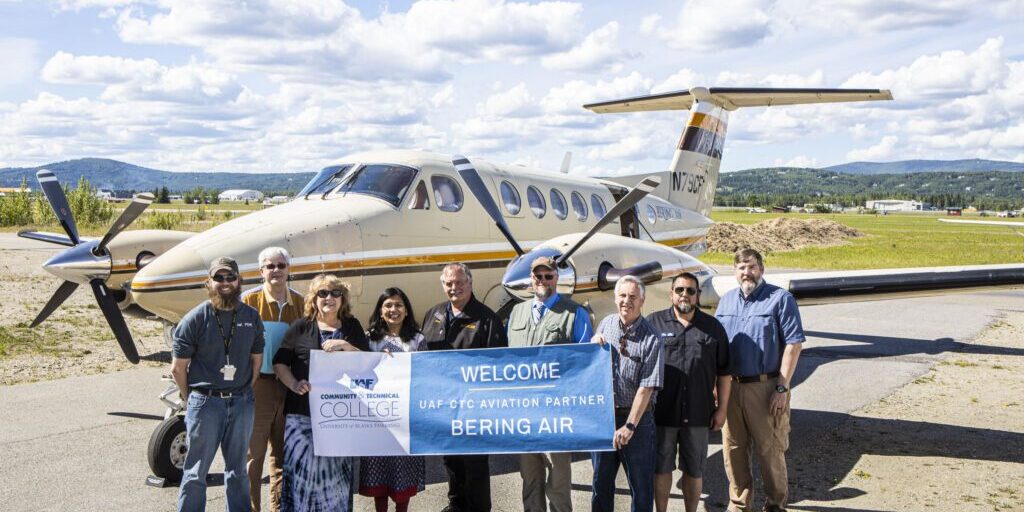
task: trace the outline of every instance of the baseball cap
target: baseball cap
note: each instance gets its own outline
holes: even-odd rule
[[[236,275],[240,274],[237,262],[233,259],[229,257],[219,257],[212,261],[209,268],[209,276],[212,277],[220,270],[226,270]]]
[[[543,266],[547,267],[553,270],[556,270],[556,264],[554,259],[550,257],[545,256],[536,258],[531,264],[531,272],[538,267]]]

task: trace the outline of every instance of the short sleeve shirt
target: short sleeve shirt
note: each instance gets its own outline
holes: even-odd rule
[[[726,293],[719,303],[715,316],[722,324],[729,338],[732,375],[749,376],[778,372],[781,366],[781,360],[784,345],[802,343],[805,339],[799,312],[794,296],[781,288],[762,281],[749,296],[744,296],[739,288]]]
[[[611,349],[613,364],[613,384],[615,408],[630,408],[637,392],[641,387],[660,389],[663,383],[663,347],[652,326],[641,316],[629,326],[622,326],[619,316],[613,314],[605,318],[599,325],[598,332],[602,334]],[[626,340],[625,346],[628,356],[620,354],[619,346],[622,338]],[[657,392],[651,395],[650,407],[656,402]]]
[[[190,359],[187,376],[189,386],[223,392],[239,392],[251,386],[252,371],[251,355],[262,353],[264,345],[264,330],[262,322],[256,309],[241,303],[235,311],[218,311],[207,301],[187,313],[174,329],[172,352],[175,358]],[[226,381],[222,369],[229,362],[236,370],[232,380]],[[230,338],[230,343],[225,351],[225,337]],[[234,334],[230,334],[234,317]]]
[[[655,423],[660,426],[675,427],[689,426],[694,427],[710,425],[710,420],[715,408],[714,391],[718,376],[729,375],[729,347],[727,335],[721,324],[712,316],[697,309],[689,326],[685,326],[675,317],[674,310],[670,308],[650,314],[647,318],[658,334],[664,346],[664,384],[659,393],[655,414]]]

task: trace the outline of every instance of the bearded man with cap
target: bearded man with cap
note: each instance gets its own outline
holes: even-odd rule
[[[557,293],[556,288],[558,277],[556,262],[550,257],[540,257],[533,261],[530,269],[534,299],[516,305],[511,312],[508,324],[509,347],[521,347],[554,344],[589,342],[592,332],[592,327],[588,312],[580,305]],[[550,506],[551,512],[568,512],[572,510],[570,490],[571,482],[571,453],[532,453],[520,455],[520,472],[523,482],[522,495],[525,512],[544,512]]]
[[[210,266],[207,288],[210,299],[186,313],[173,332],[172,374],[183,399],[187,400],[185,419],[187,432],[187,448],[177,506],[178,511],[205,511],[207,474],[219,447],[223,455],[227,511],[250,511],[249,483],[246,468],[247,451],[253,428],[254,408],[253,384],[260,370],[264,341],[264,329],[258,311],[240,301],[241,279],[237,263],[232,258],[222,257],[214,260]]]

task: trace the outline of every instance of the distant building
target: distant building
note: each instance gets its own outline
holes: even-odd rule
[[[256,190],[246,189],[230,189],[232,190],[227,190],[219,194],[220,201],[262,201],[263,197],[262,193]]]
[[[947,207],[946,209],[948,217],[949,216],[962,216],[963,208],[959,207]]]
[[[95,196],[101,199],[110,200],[115,198],[114,194],[112,191],[104,189],[97,189],[95,192]]]
[[[920,201],[909,200],[885,199],[881,200],[867,201],[865,206],[869,209],[873,209],[880,212],[909,211],[923,211],[923,205]]]

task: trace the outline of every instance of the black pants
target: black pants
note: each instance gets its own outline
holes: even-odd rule
[[[491,511],[489,459],[487,455],[461,455],[443,457],[443,462],[448,476],[449,486],[448,498],[450,506],[456,508],[461,512],[487,512]]]

